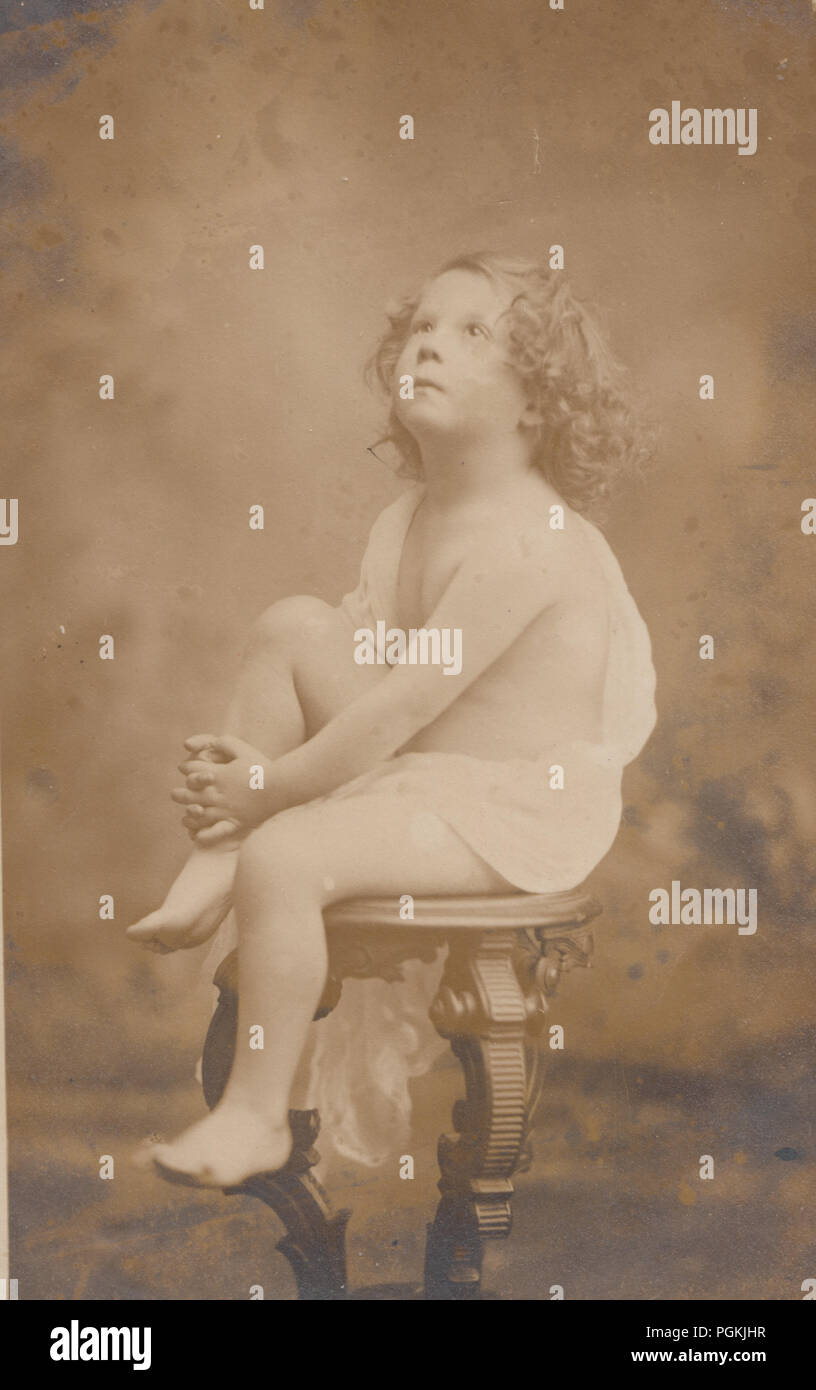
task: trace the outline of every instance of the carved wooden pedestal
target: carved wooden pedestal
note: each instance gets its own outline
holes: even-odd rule
[[[370,899],[339,904],[324,913],[329,943],[329,976],[317,1017],[323,1017],[338,1003],[344,977],[401,979],[400,963],[410,959],[432,960],[441,944],[450,946],[445,969],[429,1015],[463,1065],[466,1093],[453,1109],[454,1135],[442,1135],[438,1149],[441,1199],[427,1238],[424,1298],[440,1300],[480,1299],[484,1240],[508,1236],[511,1226],[512,1176],[530,1165],[529,1133],[541,1089],[539,1037],[562,970],[589,964],[593,941],[586,924],[601,911],[599,902],[581,892],[414,900],[414,921],[407,930],[392,900]],[[276,1174],[259,1174],[232,1191],[256,1195],[279,1215],[288,1233],[277,1245],[293,1267],[301,1300],[348,1298],[345,1259],[345,1231],[350,1211],[334,1212],[327,1194],[310,1172],[318,1158],[314,1145],[320,1127],[317,1111],[289,1111],[295,1146],[287,1166]],[[203,1078],[205,1101],[213,1107],[224,1089],[234,1054],[237,1014],[237,959],[234,952],[220,967],[215,981],[221,992],[204,1047]]]

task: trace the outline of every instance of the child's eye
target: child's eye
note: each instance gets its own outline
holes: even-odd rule
[[[432,326],[428,320],[422,320],[415,323],[412,328],[412,333],[422,332],[427,330]]]
[[[472,336],[478,336],[480,335],[486,338],[489,338],[489,331],[483,323],[475,321],[467,325],[467,333]]]

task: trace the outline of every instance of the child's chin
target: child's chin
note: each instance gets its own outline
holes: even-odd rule
[[[444,412],[439,410],[439,402],[432,392],[421,390],[411,401],[400,401],[395,413],[405,429],[415,437],[418,430],[423,433],[429,429],[438,430],[446,428],[447,423],[444,417]]]

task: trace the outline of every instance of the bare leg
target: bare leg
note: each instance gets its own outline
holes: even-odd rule
[[[272,606],[255,625],[236,682],[236,688],[226,716],[226,731],[248,742],[272,759],[300,745],[375,679],[382,679],[383,668],[358,666],[353,659],[353,638],[344,616],[320,600],[304,596],[285,599]],[[196,847],[159,908],[127,929],[127,936],[155,950],[164,951],[196,946],[212,935],[229,910],[240,841],[235,837],[206,848]]]
[[[170,1144],[155,1146],[150,1155],[163,1176],[193,1185],[230,1186],[258,1172],[273,1171],[285,1163],[292,1147],[287,1117],[292,1083],[327,972],[327,951],[321,911],[328,902],[366,894],[492,893],[512,890],[512,885],[490,867],[440,818],[384,793],[309,805],[273,818],[250,835],[242,845],[235,887],[235,905],[239,931],[239,1013],[235,1062],[223,1097],[211,1114]],[[259,1026],[263,1029],[263,1048],[251,1045]]]

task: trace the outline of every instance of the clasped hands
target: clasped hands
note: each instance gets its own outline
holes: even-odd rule
[[[269,817],[276,809],[269,785],[273,762],[246,742],[231,736],[196,735],[185,740],[184,744],[191,756],[179,765],[179,771],[186,777],[186,787],[173,789],[172,800],[187,808],[182,822],[196,843],[204,846],[244,833]],[[257,768],[263,771],[262,786],[252,784],[258,782]]]

